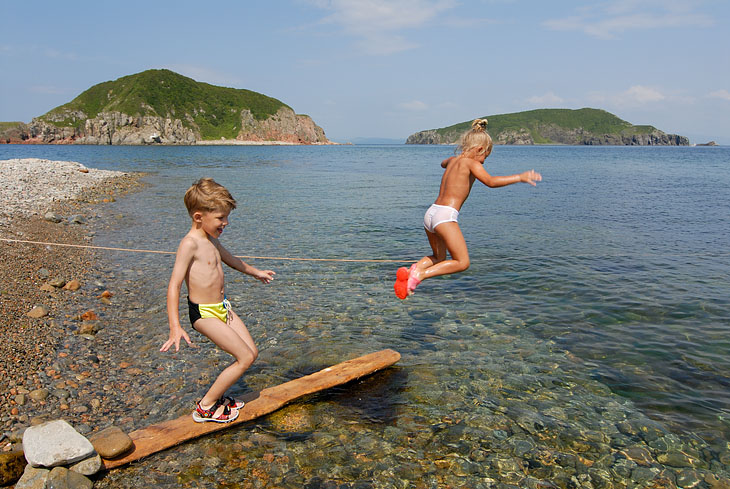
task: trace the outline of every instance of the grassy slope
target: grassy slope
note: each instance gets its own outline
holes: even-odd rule
[[[83,120],[74,119],[69,113],[80,110],[89,118],[94,118],[101,112],[117,111],[133,116],[156,116],[180,119],[188,127],[192,126],[186,115],[190,116],[198,127],[203,139],[235,138],[241,127],[240,113],[243,108],[249,109],[257,120],[263,120],[274,114],[282,107],[288,107],[281,101],[249,90],[220,87],[196,81],[168,70],[150,70],[93,86],[68,103],[52,110],[40,118],[48,121],[49,116],[64,117],[61,121],[51,122],[59,126],[73,126],[83,124]]]
[[[644,134],[652,132],[655,128],[651,126],[635,126],[603,110],[586,108],[576,110],[568,109],[543,109],[507,114],[487,116],[483,117],[489,120],[488,132],[494,137],[505,131],[518,131],[524,128],[530,132],[536,144],[552,142],[540,134],[539,127],[553,124],[568,129],[576,129],[581,127],[586,131],[596,134],[610,134],[614,133],[631,134]],[[460,135],[471,127],[471,120],[436,130],[448,141],[456,142]]]

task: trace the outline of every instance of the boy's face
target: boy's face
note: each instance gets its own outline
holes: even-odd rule
[[[230,211],[222,210],[216,210],[214,211],[203,211],[195,212],[193,218],[195,222],[200,224],[204,231],[210,236],[214,238],[219,238],[224,229],[228,224],[228,218]]]

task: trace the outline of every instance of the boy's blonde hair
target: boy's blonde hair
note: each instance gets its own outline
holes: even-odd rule
[[[472,128],[463,134],[457,147],[457,150],[462,153],[476,147],[483,147],[485,152],[491,152],[493,144],[491,137],[486,131],[486,128],[488,123],[487,119],[475,119],[472,123]]]
[[[206,212],[221,211],[225,211],[229,212],[236,208],[236,202],[227,189],[210,178],[201,178],[192,185],[185,193],[184,200],[188,212],[191,217],[197,211]]]

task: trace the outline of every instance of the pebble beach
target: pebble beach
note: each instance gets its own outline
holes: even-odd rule
[[[57,418],[69,419],[83,431],[91,431],[88,415],[104,401],[88,391],[90,379],[100,380],[105,364],[103,355],[70,356],[70,345],[85,336],[90,337],[99,326],[94,320],[109,303],[108,294],[87,282],[88,273],[94,268],[93,251],[83,248],[33,244],[20,241],[89,245],[94,235],[93,226],[99,207],[139,188],[141,175],[88,168],[78,163],[31,158],[0,161],[0,171],[4,184],[0,191],[0,295],[0,450],[8,451],[18,446],[24,427]],[[99,310],[82,310],[80,305],[90,295],[98,296]]]

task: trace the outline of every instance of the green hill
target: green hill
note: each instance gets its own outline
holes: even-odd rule
[[[118,112],[137,117],[146,116],[180,119],[185,127],[198,129],[202,139],[234,139],[241,129],[241,109],[248,109],[256,120],[265,120],[287,105],[278,100],[250,90],[221,87],[197,81],[165,69],[147,71],[94,85],[71,101],[48,112],[38,119],[59,127],[72,127],[81,130],[86,119],[93,119],[103,112]]]
[[[584,108],[579,110],[565,109],[540,109],[515,113],[486,116],[481,116],[489,121],[487,130],[497,144],[676,144],[671,142],[661,142],[666,135],[654,127],[646,125],[633,125],[604,110]],[[424,131],[411,135],[408,139],[407,144],[452,144],[458,142],[459,137],[472,126],[470,120],[447,127]],[[668,140],[674,141],[672,135]]]

